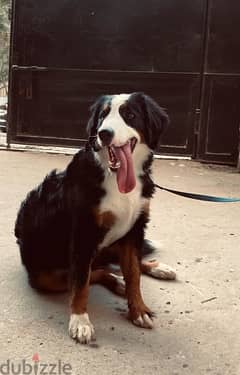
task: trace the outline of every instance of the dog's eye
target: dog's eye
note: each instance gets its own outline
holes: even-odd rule
[[[127,115],[127,119],[130,120],[134,119],[135,118],[135,114],[131,112],[130,111]]]

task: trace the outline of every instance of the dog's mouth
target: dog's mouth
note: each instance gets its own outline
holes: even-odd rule
[[[132,154],[135,148],[137,141],[137,139],[135,138],[131,138],[127,143],[120,147],[119,147],[112,145],[108,147],[109,161],[109,166],[112,171],[117,171],[121,166],[121,159],[119,151],[122,150],[123,152],[130,149],[131,153]]]
[[[133,190],[136,184],[136,181],[132,157],[135,147],[137,143],[136,137],[132,138],[126,143],[122,146],[118,147],[113,145],[109,146],[108,147],[109,163],[109,167],[112,171],[117,173],[117,180],[119,191],[122,193],[127,193]]]

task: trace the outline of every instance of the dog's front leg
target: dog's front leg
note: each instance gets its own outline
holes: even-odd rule
[[[94,339],[94,328],[92,324],[89,319],[87,311],[87,307],[89,291],[91,268],[92,256],[93,252],[91,246],[88,244],[85,245],[84,249],[80,247],[80,241],[78,241],[78,238],[73,238],[71,265],[70,278],[72,295],[71,296],[71,304],[70,302],[71,313],[69,325],[69,332],[70,336],[78,342],[84,344],[88,343]],[[78,236],[80,235],[76,234]]]
[[[78,342],[84,344],[88,343],[94,339],[94,328],[89,318],[87,311],[87,304],[89,288],[89,280],[90,270],[88,276],[83,285],[76,284],[72,287],[71,308],[71,313],[69,325],[69,332],[70,336]]]
[[[153,314],[149,308],[144,304],[140,289],[140,277],[141,273],[140,268],[140,262],[137,255],[137,249],[131,242],[126,239],[121,247],[120,252],[120,261],[121,267],[125,281],[126,285],[126,294],[128,301],[129,312],[129,316],[132,322],[136,325],[145,328],[153,328],[153,323],[152,318]]]

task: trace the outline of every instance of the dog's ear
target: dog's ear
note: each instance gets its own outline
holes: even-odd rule
[[[168,127],[170,121],[168,116],[164,109],[159,106],[152,98],[147,95],[143,93],[135,93],[135,95],[140,97],[143,107],[144,117],[146,136],[146,142],[152,150],[156,150],[160,143],[162,136]]]
[[[86,129],[88,136],[92,136],[96,135],[97,131],[98,123],[99,119],[99,115],[101,111],[103,104],[106,100],[106,96],[100,96],[90,108],[90,112],[91,114]]]

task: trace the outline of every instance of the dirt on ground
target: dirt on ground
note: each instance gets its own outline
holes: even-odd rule
[[[147,237],[160,243],[160,251],[154,256],[177,269],[177,282],[159,281],[146,276],[142,276],[142,288],[145,301],[157,314],[154,330],[146,330],[135,327],[126,318],[126,301],[99,286],[91,287],[89,304],[89,313],[96,330],[97,341],[89,346],[82,346],[72,341],[68,335],[68,322],[69,316],[68,295],[45,295],[37,293],[29,287],[26,274],[21,264],[18,250],[13,233],[15,218],[21,201],[29,190],[40,182],[46,173],[55,168],[63,169],[70,160],[70,156],[41,153],[0,151],[0,250],[1,260],[0,283],[0,374],[12,374],[15,367],[20,363],[22,375],[24,364],[32,367],[32,374],[40,374],[41,365],[46,365],[44,372],[50,374],[50,364],[55,365],[54,374],[113,374],[200,375],[204,374],[217,375],[240,375],[240,280],[239,276],[240,264],[240,203],[206,203],[178,197],[162,191],[156,192],[151,208],[151,220],[147,232]],[[192,161],[156,160],[154,164],[154,179],[158,183],[171,188],[201,193],[228,196],[240,196],[240,175],[232,168],[203,165]]]

